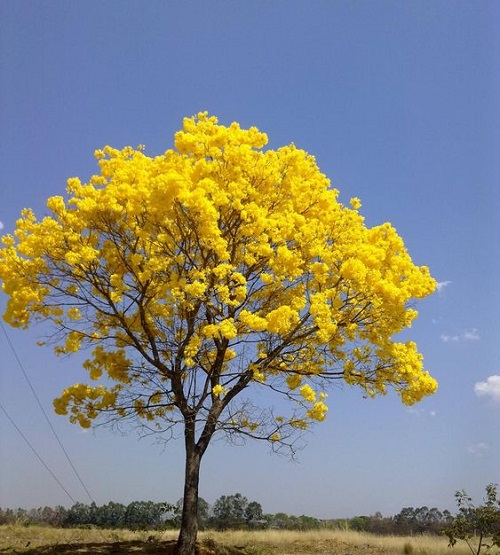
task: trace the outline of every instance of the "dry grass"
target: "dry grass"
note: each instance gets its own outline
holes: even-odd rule
[[[19,554],[40,555],[66,555],[73,554],[86,555],[111,554],[116,555],[128,553],[140,554],[147,553],[153,554],[158,552],[158,539],[154,533],[140,532],[136,533],[126,530],[72,529],[57,529],[40,526],[18,526],[9,525],[0,527],[0,554],[15,555]],[[162,538],[163,540],[174,539],[176,533],[172,533],[171,538]],[[167,552],[164,548],[163,553]],[[156,541],[147,541],[151,539]]]
[[[242,547],[249,553],[263,555],[364,555],[374,554],[395,555],[465,555],[470,553],[466,547],[457,545],[452,551],[449,547],[447,539],[443,537],[427,536],[405,537],[387,536],[379,536],[351,531],[318,530],[314,531],[293,531],[267,530],[265,531],[233,531],[213,533],[209,532],[200,535],[200,539],[206,537],[212,538],[218,545]]]
[[[413,537],[383,537],[349,531],[322,530],[301,532],[293,531],[266,530],[256,531],[199,532],[200,555],[419,555],[464,555],[468,553],[465,546],[458,546],[451,550],[447,547],[447,540],[443,538],[423,536]],[[125,530],[103,530],[55,529],[38,526],[0,526],[0,555],[24,554],[29,555],[112,555],[131,554],[168,555],[173,553],[173,545],[177,535],[176,531],[158,532],[133,532]]]

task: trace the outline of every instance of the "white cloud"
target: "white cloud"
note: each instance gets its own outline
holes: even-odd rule
[[[447,286],[451,284],[453,282],[449,281],[443,281],[441,282],[437,282],[437,290],[438,294],[441,294]]]
[[[422,408],[412,407],[407,409],[408,413],[417,417],[422,417],[426,416],[435,417],[437,413],[435,410],[429,410]]]
[[[463,333],[463,339],[468,340],[479,340],[480,338],[478,331],[475,327],[471,329],[467,330]]]
[[[490,397],[496,402],[500,402],[500,375],[492,375],[484,382],[477,382],[474,387],[474,390],[477,396],[483,396]]]
[[[486,443],[482,442],[478,442],[480,443],[470,444],[467,449],[468,453],[480,457],[489,449],[489,447]]]
[[[4,225],[2,221],[0,221],[0,229],[1,231],[4,227]]]
[[[446,343],[449,342],[458,342],[460,339],[461,338],[457,335],[453,335],[441,334],[441,340]]]
[[[446,343],[450,342],[469,341],[475,341],[480,339],[479,332],[477,328],[471,328],[466,330],[459,335],[455,334],[456,335],[441,334],[441,340]]]

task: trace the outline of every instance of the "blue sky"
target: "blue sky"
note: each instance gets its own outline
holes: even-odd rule
[[[283,512],[328,518],[380,512],[391,516],[407,505],[453,508],[453,493],[462,487],[479,499],[487,482],[500,483],[500,451],[499,264],[500,92],[500,3],[491,1],[295,1],[83,2],[4,0],[0,3],[0,224],[3,233],[11,232],[23,206],[43,215],[47,197],[63,193],[67,177],[89,178],[96,170],[92,152],[101,147],[145,144],[151,156],[169,148],[183,118],[206,109],[226,125],[236,120],[244,126],[255,125],[269,134],[271,149],[292,142],[316,156],[321,169],[340,190],[343,203],[358,195],[368,226],[390,221],[397,227],[416,263],[428,265],[441,286],[439,292],[417,305],[421,315],[406,336],[417,341],[428,368],[441,384],[436,395],[409,409],[392,396],[369,401],[347,387],[332,390],[328,420],[316,426],[296,464],[271,454],[259,443],[234,448],[219,441],[210,446],[204,461],[200,494],[211,503],[221,495],[239,492],[261,503],[265,512]],[[182,494],[183,444],[156,445],[153,439],[116,435],[102,429],[85,433],[52,413],[51,402],[65,386],[83,379],[82,357],[58,359],[49,350],[35,347],[39,329],[23,332],[9,328],[6,332],[63,443],[96,503],[145,499],[176,501]],[[43,418],[4,334],[0,329],[0,402],[75,499],[89,502]],[[0,411],[0,507],[72,504]],[[0,294],[1,312],[7,298]]]

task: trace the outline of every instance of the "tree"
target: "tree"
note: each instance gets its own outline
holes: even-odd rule
[[[76,178],[68,179],[66,199],[57,195],[46,202],[50,214],[39,221],[31,209],[24,210],[13,235],[4,235],[0,258],[0,276],[8,302],[4,320],[23,329],[40,320],[54,326],[47,340],[58,354],[71,354],[87,348],[88,357],[84,364],[91,382],[71,385],[54,402],[56,412],[87,428],[98,417],[109,423],[133,421],[169,439],[178,425],[182,428],[186,453],[183,513],[177,553],[194,554],[197,531],[197,503],[201,460],[214,435],[223,433],[231,440],[250,438],[268,442],[274,450],[290,449],[292,457],[302,430],[327,416],[326,393],[329,383],[337,379],[361,388],[367,396],[383,395],[393,387],[408,405],[435,391],[437,383],[423,368],[422,358],[414,342],[399,343],[392,337],[410,325],[417,314],[411,303],[433,292],[436,284],[427,267],[414,265],[397,231],[388,223],[366,228],[357,197],[347,207],[338,202],[338,193],[310,155],[292,145],[264,151],[268,136],[254,128],[219,125],[216,118],[203,113],[184,120],[183,129],[175,135],[175,148],[160,156],[147,157],[143,147],[119,150],[109,147],[95,152],[101,171],[85,184]],[[288,400],[289,411],[259,404],[263,387]]]
[[[416,531],[416,509],[412,507],[405,507],[394,517],[394,521],[399,530],[404,534],[412,536]]]
[[[263,512],[261,504],[256,501],[251,501],[246,505],[244,512],[244,518],[247,524],[251,526],[255,526],[259,525],[263,518]]]
[[[209,518],[210,507],[208,502],[204,498],[200,497],[198,499],[198,510],[197,514],[198,518],[198,525],[200,529],[204,529],[207,522],[208,522]]]
[[[85,526],[92,524],[91,515],[91,508],[87,505],[80,502],[76,502],[66,513],[64,521],[64,526],[68,527],[72,527]]]
[[[446,515],[434,507],[430,509],[426,506],[417,508],[409,507],[401,509],[401,512],[394,516],[394,523],[400,533],[411,535],[418,533],[438,533],[442,530],[442,525],[446,520]]]
[[[97,520],[95,524],[104,528],[119,528],[124,526],[124,521],[126,512],[126,508],[123,504],[110,501],[109,503],[100,507],[97,513]]]
[[[349,522],[350,528],[351,528],[356,531],[366,531],[369,521],[370,516],[360,515],[352,518]]]
[[[123,522],[126,527],[133,530],[144,530],[161,527],[163,520],[163,504],[150,501],[134,501],[127,506],[123,517]]]
[[[212,508],[213,517],[217,526],[222,529],[242,527],[240,526],[244,523],[245,512],[248,506],[248,499],[240,493],[237,493],[229,496],[224,495],[217,499]]]
[[[290,528],[290,518],[288,514],[281,512],[272,515],[270,523],[270,527],[278,529],[286,529]]]
[[[210,506],[208,502],[202,497],[198,497],[198,508],[197,506],[198,525],[199,529],[204,529],[210,517]],[[180,517],[182,514],[184,500],[182,498],[177,501],[176,505],[173,506],[175,511],[173,521],[178,524],[180,523]]]
[[[464,490],[457,491],[455,495],[458,507],[458,513],[452,520],[445,532],[449,539],[449,544],[452,548],[459,540],[465,541],[470,550],[473,555],[479,555],[481,552],[488,551],[494,547],[500,548],[500,499],[497,499],[497,486],[494,484],[489,484],[486,488],[486,495],[483,506],[475,506],[472,500]]]
[[[296,527],[293,529],[305,530],[320,529],[321,525],[320,521],[316,518],[305,515],[300,515],[302,516],[298,517]]]

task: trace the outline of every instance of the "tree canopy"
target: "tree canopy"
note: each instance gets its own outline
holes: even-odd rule
[[[327,382],[340,379],[374,397],[392,387],[409,405],[436,391],[437,383],[425,369],[415,342],[397,342],[393,336],[410,325],[417,314],[411,303],[433,292],[436,284],[427,267],[415,265],[395,229],[388,223],[369,228],[364,223],[357,197],[345,207],[312,156],[292,145],[266,151],[267,136],[255,128],[243,129],[236,123],[222,126],[215,117],[202,113],[184,120],[182,129],[175,136],[175,147],[158,156],[146,156],[144,147],[117,149],[108,146],[95,152],[101,171],[84,184],[77,177],[68,180],[66,197],[56,196],[47,200],[48,215],[39,220],[31,209],[24,210],[13,235],[4,235],[0,252],[0,274],[3,290],[9,297],[4,320],[23,329],[38,319],[53,324],[53,333],[47,340],[59,355],[87,349],[88,382],[69,386],[54,402],[56,412],[87,428],[96,417],[137,420],[163,434],[182,422],[188,451],[200,459],[215,432],[267,440],[277,447],[292,445],[294,434],[327,417]],[[268,389],[289,399],[289,411],[258,404],[259,396],[239,395],[250,387]]]

